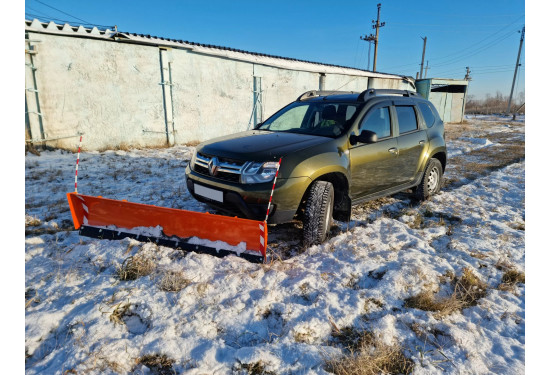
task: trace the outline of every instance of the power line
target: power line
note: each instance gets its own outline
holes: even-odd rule
[[[448,59],[441,63],[434,65],[436,67],[450,65],[476,55],[488,49],[493,47],[499,43],[512,36],[517,31],[512,31],[508,33],[491,42],[490,42],[475,50],[469,52],[463,53],[457,57],[452,59]]]
[[[498,34],[502,31],[506,29],[511,26],[524,17],[524,14],[515,19],[504,27],[491,34],[475,43],[469,46],[473,47]],[[450,54],[436,59],[444,59],[447,57],[455,55],[457,53],[452,53]]]
[[[489,48],[491,43],[496,44],[510,36],[515,33],[515,29],[506,34],[500,36],[491,42],[485,44],[478,49],[473,51],[467,52],[456,52],[446,55],[442,57],[432,58],[432,61],[439,61],[443,60],[443,62],[439,64],[432,65],[432,67],[436,67],[440,66],[449,65],[462,59],[473,56],[478,53],[473,53],[479,50],[481,52],[486,49],[485,47]],[[520,19],[524,17],[524,15],[522,15],[504,27],[486,37],[471,45],[470,44],[470,48],[476,46],[493,37],[497,35],[504,30],[516,23]],[[388,69],[392,69],[396,68],[417,66],[417,64],[413,63],[411,64],[406,64],[396,65],[388,67]],[[457,57],[448,58],[452,56],[456,56]]]
[[[54,18],[53,17],[38,10],[31,7],[27,5],[26,4],[26,8],[30,9],[32,11],[42,15],[42,16],[50,18]]]
[[[87,24],[92,24],[92,23],[77,17],[63,11],[47,4],[39,0],[34,0],[37,2],[41,4],[57,11],[64,14],[76,19],[83,22]]]

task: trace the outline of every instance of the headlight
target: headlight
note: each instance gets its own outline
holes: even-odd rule
[[[263,183],[272,181],[277,171],[278,162],[250,162],[248,166],[246,166],[241,175],[241,183],[246,184]]]

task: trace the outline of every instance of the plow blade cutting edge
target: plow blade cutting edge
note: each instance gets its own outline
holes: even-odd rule
[[[81,235],[101,239],[112,239],[133,238],[137,240],[156,243],[160,245],[219,256],[234,254],[254,262],[265,262],[266,258],[267,236],[267,226],[266,222],[155,206],[84,195],[76,193],[68,193],[67,195],[74,225]]]

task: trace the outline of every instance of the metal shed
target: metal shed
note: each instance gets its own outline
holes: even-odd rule
[[[444,122],[462,122],[464,117],[464,111],[467,93],[468,81],[464,80],[437,78],[427,78],[416,81],[416,90],[425,98],[431,101],[435,106]]]

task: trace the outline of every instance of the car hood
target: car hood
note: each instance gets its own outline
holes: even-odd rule
[[[306,148],[333,141],[334,139],[327,137],[291,133],[252,130],[213,139],[201,144],[197,147],[197,151],[210,156],[216,156],[245,161],[264,161],[275,160],[289,154]]]

